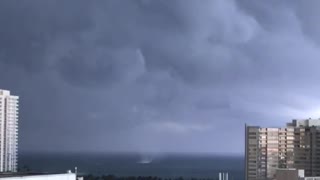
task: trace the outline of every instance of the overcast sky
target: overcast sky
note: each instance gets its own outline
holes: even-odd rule
[[[255,1],[249,0],[109,0],[104,1],[72,0],[45,1],[41,0],[20,1],[16,0],[0,0],[0,88],[11,90],[13,94],[20,96],[19,143],[20,151],[85,151],[95,152],[118,151],[155,152],[242,153],[244,148],[244,124],[272,126],[281,126],[293,118],[320,118],[320,1],[314,0],[304,1],[282,0]]]

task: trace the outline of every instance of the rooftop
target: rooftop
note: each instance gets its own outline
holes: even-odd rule
[[[20,173],[15,172],[13,173],[9,172],[7,173],[0,173],[0,178],[13,177],[18,177],[31,176],[46,175],[55,175],[70,174],[74,174],[72,173],[66,173],[68,172],[64,173],[39,173],[29,172],[31,173],[27,172]]]

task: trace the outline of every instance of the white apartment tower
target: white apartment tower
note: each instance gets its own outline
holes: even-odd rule
[[[19,97],[11,95],[9,91],[0,89],[0,172],[17,172],[17,160],[18,130],[18,103]]]

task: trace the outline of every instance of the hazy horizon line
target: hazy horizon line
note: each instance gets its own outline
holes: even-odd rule
[[[144,151],[146,152],[132,151],[104,151],[106,152],[98,151],[19,151],[20,156],[21,155],[32,154],[67,154],[65,155],[72,154],[88,154],[97,155],[101,154],[112,155],[112,154],[117,155],[152,155],[156,156],[169,155],[167,156],[173,155],[177,156],[181,155],[194,156],[233,156],[241,157],[244,156],[244,153],[231,153],[211,152],[152,152]]]

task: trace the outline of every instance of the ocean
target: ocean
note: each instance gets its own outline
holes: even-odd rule
[[[74,167],[77,167],[80,174],[108,175],[110,174],[118,176],[156,176],[164,178],[174,178],[178,177],[191,178],[216,179],[219,172],[229,172],[229,180],[244,180],[244,158],[240,156],[227,156],[205,155],[182,155],[172,154],[160,155],[150,154],[146,155],[140,154],[61,154],[40,154],[24,153],[19,155],[19,167],[27,166],[27,167],[36,172],[50,172],[48,173],[65,172],[68,170],[74,170]]]

